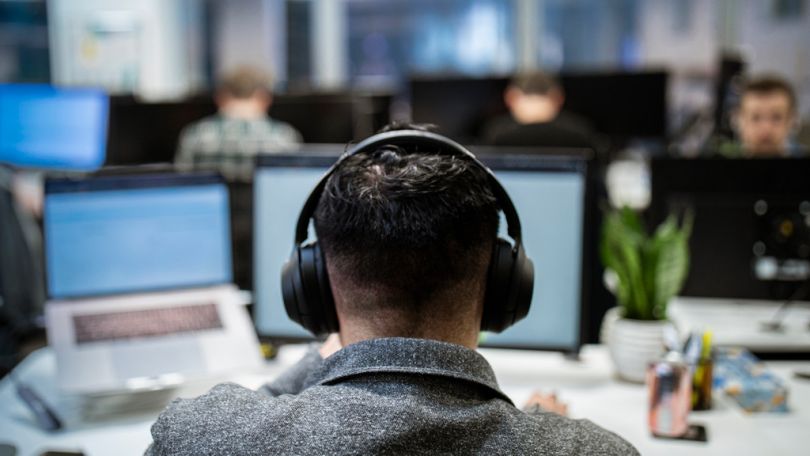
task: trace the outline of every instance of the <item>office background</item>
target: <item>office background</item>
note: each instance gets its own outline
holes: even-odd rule
[[[810,32],[810,6],[803,0],[734,0],[669,2],[664,0],[415,0],[236,0],[224,2],[199,0],[99,1],[87,0],[19,1],[0,1],[0,81],[54,82],[60,84],[102,85],[114,93],[132,93],[150,100],[177,99],[208,90],[216,75],[236,64],[254,64],[273,70],[279,92],[340,89],[396,90],[409,76],[459,74],[470,76],[506,75],[520,69],[541,68],[552,72],[575,69],[632,70],[664,67],[674,75],[672,93],[673,128],[677,128],[678,112],[712,103],[710,91],[701,90],[718,70],[718,58],[724,51],[742,55],[752,73],[779,72],[796,87],[803,115],[810,113],[810,50],[806,45]]]
[[[306,143],[331,143],[330,152],[341,152],[334,147],[364,137],[392,119],[424,120],[435,114],[440,124],[454,119],[454,112],[442,118],[441,102],[470,103],[476,112],[492,114],[490,102],[500,103],[506,82],[517,71],[539,69],[560,75],[569,88],[569,102],[577,102],[576,84],[612,81],[611,97],[594,99],[594,119],[633,104],[651,123],[648,129],[605,132],[593,167],[599,189],[607,181],[612,201],[642,207],[650,203],[650,176],[645,164],[653,156],[697,156],[709,133],[727,118],[725,82],[740,74],[778,73],[797,90],[800,122],[793,136],[806,146],[810,113],[810,1],[804,0],[438,0],[74,0],[28,1],[0,0],[0,83],[49,83],[61,87],[100,87],[111,95],[107,165],[128,165],[173,161],[181,127],[217,110],[211,97],[218,75],[245,63],[273,72],[275,100],[270,114],[299,128]],[[563,388],[580,408],[577,414],[604,424],[613,418],[594,393],[570,385],[608,384],[613,376],[608,364],[588,365],[584,376],[555,358],[522,358],[507,351],[485,351],[499,372],[507,372],[506,389],[521,395],[538,382]],[[582,316],[583,342],[596,342],[602,313],[612,302],[602,287]],[[734,446],[726,437],[752,424],[726,409],[710,417],[715,442]],[[612,384],[603,396],[626,398],[636,416],[622,428],[642,429],[643,399],[639,391]],[[583,288],[594,294],[603,281],[591,237],[584,268],[590,268]],[[234,278],[250,289],[252,248],[240,252],[235,248]],[[480,119],[474,118],[451,131],[468,145],[480,141]],[[254,190],[239,185],[231,186],[231,209],[235,215],[253,209],[240,206]],[[769,306],[733,320],[757,323],[773,315],[776,303]],[[538,368],[525,375],[516,366],[528,361],[549,367],[550,379]],[[806,417],[800,410],[787,427],[796,436]],[[661,449],[640,431],[631,437],[645,448]],[[807,391],[805,383],[790,385],[799,396]],[[35,371],[53,360],[39,356]],[[782,365],[780,374],[789,377],[794,373]],[[481,104],[464,94],[481,94]],[[41,389],[56,394],[51,382]],[[459,89],[445,100],[435,97]],[[793,320],[805,318],[801,309]]]

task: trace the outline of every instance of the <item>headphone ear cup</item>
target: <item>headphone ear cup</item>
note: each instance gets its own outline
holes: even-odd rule
[[[311,332],[316,335],[335,332],[339,331],[339,325],[324,258],[317,242],[312,242],[297,247],[282,269],[282,291],[285,308],[289,317]]]
[[[498,237],[494,245],[487,280],[484,308],[481,325],[481,330],[496,332],[501,332],[526,316],[530,306],[533,292],[534,280],[534,270],[532,261],[525,254],[521,245],[516,249],[507,241]]]

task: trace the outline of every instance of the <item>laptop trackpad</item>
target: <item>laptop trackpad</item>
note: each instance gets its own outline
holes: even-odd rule
[[[150,377],[171,374],[191,375],[204,373],[207,366],[198,340],[179,340],[168,343],[164,341],[159,344],[150,344],[138,343],[131,346],[120,344],[112,349],[114,371],[119,379],[125,380],[140,377]]]

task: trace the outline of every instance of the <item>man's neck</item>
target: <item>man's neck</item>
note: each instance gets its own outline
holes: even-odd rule
[[[253,120],[260,119],[266,116],[267,114],[264,106],[248,99],[249,100],[232,100],[220,107],[220,113],[225,117],[244,120]]]
[[[431,329],[424,329],[417,325],[403,328],[401,324],[395,324],[396,328],[388,328],[378,323],[357,319],[340,319],[340,340],[343,347],[360,341],[379,338],[398,337],[416,338],[441,341],[464,346],[473,349],[477,348],[479,333],[479,328],[475,325],[464,325],[460,320],[457,324],[445,325],[441,330]]]

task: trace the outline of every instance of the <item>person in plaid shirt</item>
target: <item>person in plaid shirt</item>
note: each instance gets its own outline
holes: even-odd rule
[[[257,154],[287,152],[297,149],[302,140],[300,133],[291,125],[270,118],[267,113],[272,101],[271,82],[270,77],[260,70],[250,67],[239,67],[224,75],[217,88],[215,100],[220,112],[189,125],[182,131],[175,161],[180,170],[215,170],[221,172],[230,182],[251,182],[255,158]]]

